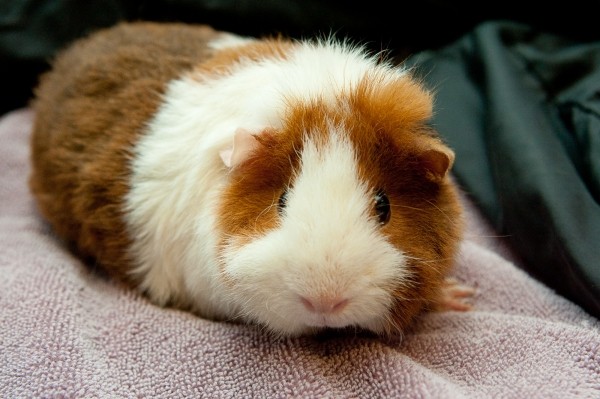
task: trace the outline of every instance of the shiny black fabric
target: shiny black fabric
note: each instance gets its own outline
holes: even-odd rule
[[[489,22],[481,25],[455,43],[437,51],[423,52],[409,60],[418,69],[429,86],[436,89],[437,97],[434,125],[456,151],[455,173],[464,189],[480,206],[501,234],[506,234],[510,242],[521,256],[528,271],[564,296],[579,304],[593,314],[600,315],[600,42],[576,42],[551,34],[536,31],[525,25],[507,22]]]

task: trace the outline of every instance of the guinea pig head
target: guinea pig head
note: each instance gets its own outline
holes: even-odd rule
[[[454,159],[454,153],[439,140],[426,124],[431,115],[431,96],[413,80],[406,77],[384,84],[379,79],[364,79],[354,90],[329,98],[318,98],[307,101],[290,100],[281,128],[238,129],[232,146],[220,154],[230,170],[218,218],[220,235],[219,253],[221,278],[230,298],[240,309],[245,318],[258,322],[276,333],[287,335],[303,333],[317,329],[354,326],[378,333],[400,333],[433,301],[452,262],[461,230],[460,208],[448,174]]]

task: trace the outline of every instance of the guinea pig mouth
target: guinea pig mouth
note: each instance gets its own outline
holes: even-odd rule
[[[343,320],[338,317],[324,314],[319,315],[313,315],[305,321],[305,324],[310,327],[327,328],[340,328],[347,327],[352,324],[347,321]]]

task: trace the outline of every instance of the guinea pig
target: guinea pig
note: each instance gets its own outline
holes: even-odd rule
[[[254,323],[282,337],[346,327],[382,334],[402,334],[422,312],[439,309],[467,310],[471,291],[448,278],[463,234],[463,214],[456,185],[450,174],[455,155],[430,125],[434,95],[406,68],[345,39],[326,38],[304,39],[243,37],[207,26],[170,23],[130,22],[100,30],[78,40],[59,53],[35,90],[30,187],[40,210],[56,232],[79,256],[102,267],[109,275],[146,295],[154,304],[188,310],[208,319]]]

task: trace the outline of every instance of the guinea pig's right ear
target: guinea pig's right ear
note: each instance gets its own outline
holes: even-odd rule
[[[255,134],[248,130],[239,127],[235,132],[230,146],[220,151],[219,154],[224,164],[230,169],[234,168],[249,157],[249,156],[260,144]]]
[[[421,153],[419,154],[419,158],[425,170],[427,178],[432,181],[437,182],[442,181],[453,166],[455,155],[454,151],[439,141],[429,141],[427,146],[421,149]]]

